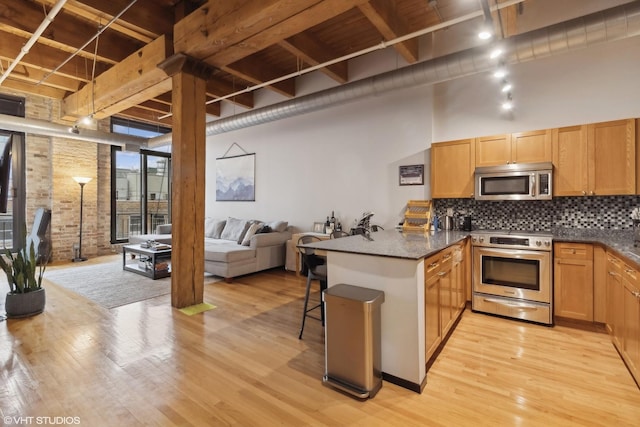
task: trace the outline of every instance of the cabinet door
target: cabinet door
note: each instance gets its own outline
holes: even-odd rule
[[[555,243],[554,250],[555,267],[554,272],[554,315],[574,319],[589,321],[593,321],[593,245],[589,244],[569,243]]]
[[[511,134],[504,134],[506,135],[501,135],[482,137],[476,138],[476,167],[500,165],[511,163]]]
[[[454,141],[434,144],[431,147],[431,198],[468,198],[473,197],[474,187],[475,151],[475,139],[472,139]]]
[[[587,126],[574,126],[555,129],[552,130],[552,141],[553,163],[554,169],[553,174],[553,196],[571,196],[586,195],[588,183],[587,150]]]
[[[439,289],[440,277],[436,274],[425,282],[425,344],[426,360],[429,360],[437,348],[441,341],[440,329],[441,330],[440,324],[439,303],[440,305]]]
[[[635,119],[628,119],[587,125],[588,133],[588,150],[589,182],[588,191],[590,195],[615,195],[636,194],[636,150]]]
[[[607,252],[607,259],[606,298],[606,327],[608,332],[611,336],[615,343],[616,312],[620,310],[620,306],[616,304],[616,289],[622,286],[622,281],[621,269],[622,263],[618,258]]]
[[[546,162],[552,162],[551,135],[551,130],[540,130],[536,131],[515,133],[510,137],[512,138],[511,161],[515,163]]]
[[[629,369],[636,380],[640,380],[640,298],[639,300],[640,293],[638,288],[637,271],[626,266],[624,275],[623,273],[624,297],[624,317],[623,344],[623,356]]]

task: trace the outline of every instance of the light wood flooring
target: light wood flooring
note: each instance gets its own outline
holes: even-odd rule
[[[309,318],[303,340],[297,339],[305,280],[280,269],[238,278],[232,283],[219,282],[205,287],[205,301],[217,305],[216,309],[190,317],[171,308],[169,294],[108,311],[65,289],[48,283],[46,312],[30,319],[0,321],[0,409],[5,417],[78,417],[82,426],[265,426],[346,425],[381,426],[636,426],[640,424],[640,392],[606,335],[558,326],[551,328],[466,312],[429,374],[425,392],[418,394],[386,382],[374,399],[359,401],[320,384],[324,369],[323,331],[319,323]],[[64,267],[73,275],[73,264]]]

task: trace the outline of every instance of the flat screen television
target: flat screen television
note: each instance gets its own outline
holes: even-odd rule
[[[7,213],[7,208],[9,195],[11,190],[10,186],[12,147],[12,134],[0,134],[0,209],[0,213]]]

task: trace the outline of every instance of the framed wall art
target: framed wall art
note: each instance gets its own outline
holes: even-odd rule
[[[424,167],[423,163],[418,165],[411,165],[399,166],[399,185],[424,185]]]
[[[255,201],[255,153],[233,156],[216,158],[216,201]]]

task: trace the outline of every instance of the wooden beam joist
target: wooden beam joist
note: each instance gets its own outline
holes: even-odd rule
[[[281,41],[279,45],[295,56],[301,59],[305,62],[314,66],[328,61],[334,58],[329,48],[311,37],[304,33],[300,33]],[[348,82],[348,63],[345,61],[321,68],[321,71],[339,83],[344,83]]]
[[[22,81],[9,77],[4,81],[0,87],[5,87],[13,89],[18,91],[37,95],[49,98],[58,99],[62,99],[67,92],[63,90],[42,85],[38,86]]]
[[[259,64],[249,58],[239,61],[229,66],[221,68],[225,71],[255,84],[260,84],[282,76],[287,73],[278,73],[272,68],[267,69],[259,66]],[[270,85],[270,88],[286,97],[291,98],[295,96],[295,79],[292,78]]]
[[[391,0],[373,0],[359,5],[359,9],[378,30],[386,40],[391,40],[411,32],[407,25],[397,12],[397,5],[395,1]],[[408,63],[416,63],[419,58],[419,45],[417,37],[394,45],[395,49],[399,52]]]
[[[212,98],[218,98],[238,91],[244,89],[244,87],[237,86],[220,79],[213,78],[206,82],[206,87],[207,95]],[[252,92],[244,92],[226,100],[227,101],[246,108],[254,108],[254,97]]]
[[[92,114],[97,118],[104,118],[130,107],[171,90],[171,83],[168,77],[157,65],[172,55],[171,43],[166,36],[162,36],[128,57],[95,79],[95,84],[88,84],[82,89],[64,99],[63,104],[63,116],[82,116]]]
[[[15,67],[10,76],[14,79],[33,84],[38,83],[47,73],[46,71],[39,69],[20,63]],[[47,79],[42,85],[70,92],[74,92],[80,89],[81,81],[79,80],[55,74],[53,74],[47,78]],[[10,60],[9,58],[0,58],[0,62],[6,60],[8,64]]]
[[[67,53],[42,44],[36,43],[24,57],[21,62],[22,64],[43,70],[50,71],[54,69],[69,57]],[[86,58],[74,57],[66,64],[58,70],[57,74],[89,82],[92,69],[92,62]],[[28,40],[10,33],[0,32],[0,57],[13,59],[17,57],[22,47]],[[107,70],[108,66],[99,62],[96,66],[96,74],[99,74]]]
[[[63,11],[57,15],[39,39],[38,42],[67,52],[71,54],[93,37],[99,29],[98,24],[92,25],[85,20],[79,19]],[[28,39],[37,29],[44,18],[44,14],[42,8],[33,3],[22,0],[4,0],[0,7],[0,29]],[[100,35],[99,40],[97,61],[114,64],[127,57],[130,53],[143,46],[143,43],[112,31],[105,31]],[[93,43],[77,54],[86,58],[93,59],[94,55],[94,45]],[[73,27],[73,31],[68,30]]]

